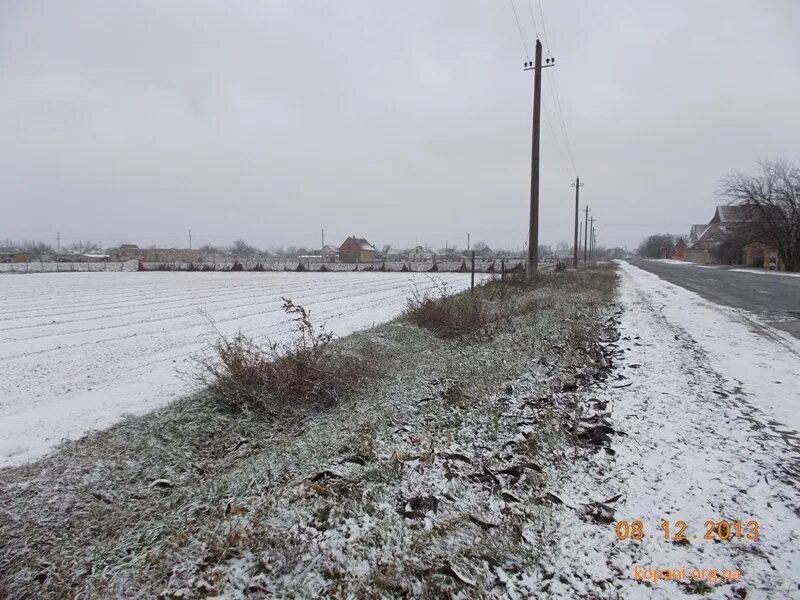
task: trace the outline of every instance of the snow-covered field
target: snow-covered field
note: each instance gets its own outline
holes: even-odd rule
[[[191,390],[191,358],[215,335],[209,316],[226,336],[240,330],[252,336],[267,336],[277,341],[293,327],[281,310],[281,296],[287,297],[311,310],[314,322],[327,322],[329,330],[340,336],[399,315],[415,284],[422,290],[433,285],[427,274],[385,273],[117,273],[108,272],[3,276],[0,286],[0,466],[18,464],[41,456],[64,438],[73,439],[91,429],[107,427],[126,413],[138,414],[154,409]],[[446,282],[452,291],[469,287],[469,274],[441,273],[435,279]]]

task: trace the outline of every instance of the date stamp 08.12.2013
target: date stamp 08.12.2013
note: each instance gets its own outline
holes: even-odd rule
[[[733,541],[743,541],[754,542],[758,540],[760,536],[759,522],[753,519],[744,521],[740,520],[719,520],[709,519],[704,521],[702,531],[693,530],[687,522],[682,520],[661,520],[655,530],[657,535],[665,541],[680,543],[695,539],[720,542]],[[627,541],[642,541],[648,534],[644,522],[640,520],[621,520],[616,522],[615,533],[618,540]]]

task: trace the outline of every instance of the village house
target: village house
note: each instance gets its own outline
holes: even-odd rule
[[[413,261],[435,261],[435,253],[421,246],[417,246],[409,251],[407,255],[408,260]]]
[[[342,244],[339,248],[339,261],[345,263],[368,263],[375,261],[375,249],[365,238],[357,238],[354,236],[349,236]]]
[[[3,250],[0,254],[0,262],[5,263],[19,263],[28,262],[29,258],[27,254],[19,250],[12,249],[10,250]]]
[[[675,247],[673,255],[673,259],[677,260],[686,261],[686,251],[687,245],[683,238],[679,238],[675,245]]]
[[[137,260],[142,262],[165,263],[174,263],[178,262],[195,263],[199,263],[203,261],[202,254],[199,250],[179,249],[171,248],[167,249],[163,248],[149,248],[143,249],[134,244],[123,244],[118,248],[113,248],[106,250],[110,260],[117,261]]]
[[[334,263],[339,261],[339,248],[329,244],[323,246],[319,254],[320,254],[322,262],[330,263]]]
[[[746,207],[725,205],[716,207],[714,216],[707,225],[698,224],[691,227],[688,245],[685,250],[685,261],[703,264],[738,265],[774,269],[779,268],[779,258],[776,250],[760,242],[753,242],[750,234],[754,217]]]

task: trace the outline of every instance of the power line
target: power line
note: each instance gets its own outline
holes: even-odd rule
[[[563,151],[554,127],[553,126],[549,116],[549,111],[545,111],[545,115],[547,122],[558,152],[562,159],[566,159],[567,157]],[[527,3],[536,38],[537,40],[539,37],[539,33],[535,17],[530,0],[528,0]],[[565,141],[567,144],[567,151],[574,170],[577,171],[575,164],[574,158],[569,148],[568,141],[565,136]],[[556,112],[556,116],[558,119],[558,105],[554,98],[554,111]],[[551,94],[553,93],[551,89]]]
[[[557,150],[560,157],[564,160],[567,158],[564,152],[562,151],[561,144],[550,119],[549,115],[549,111],[544,111],[546,121],[547,123]],[[545,107],[547,106],[545,103]]]
[[[544,37],[545,45],[548,55],[551,54],[549,48],[549,42],[547,37],[546,30],[545,20],[543,14],[541,0],[538,1],[539,6],[539,10],[541,18],[542,28]]]
[[[518,17],[516,9],[513,0],[509,0],[512,8],[513,13],[516,23],[525,54],[526,58],[530,58],[530,56],[520,23]]]
[[[539,38],[539,34],[538,29],[532,8],[531,4],[531,0],[528,0],[528,3],[529,11],[533,24],[537,39]]]
[[[564,138],[566,147],[574,170],[577,172],[576,164],[564,118],[563,116],[563,112],[558,94],[555,75],[551,73],[551,95],[553,96],[556,107],[556,112],[561,126],[562,134]]]
[[[557,119],[559,120],[561,131],[569,158],[574,169],[577,173],[576,159],[571,144],[563,113],[563,109],[561,104],[556,81],[556,76],[553,72],[550,76],[552,85],[551,92],[554,101]],[[548,37],[546,31],[546,25],[541,0],[538,0],[539,9],[543,33],[545,44],[548,54],[550,53]],[[529,10],[533,24],[538,36],[538,29],[536,24],[536,20],[531,7],[530,0],[528,0]]]

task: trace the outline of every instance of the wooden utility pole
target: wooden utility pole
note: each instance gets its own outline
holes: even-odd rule
[[[471,250],[471,293],[474,293],[474,285],[475,265],[475,252]]]
[[[573,255],[573,268],[577,270],[578,262],[578,251],[579,229],[579,190],[584,184],[581,183],[579,177],[576,177],[576,182],[571,186],[575,188],[575,221]]]
[[[542,68],[554,66],[554,59],[546,58],[546,64],[542,66],[542,46],[541,41],[537,39],[535,50],[535,63],[524,62],[524,70],[534,70],[533,120],[532,139],[530,211],[528,246],[528,262],[527,266],[528,280],[531,282],[538,267],[538,239],[539,217],[539,161],[540,139],[541,91],[541,80]]]
[[[584,226],[584,245],[583,249],[584,253],[584,263],[588,262],[587,261],[588,236],[588,224],[589,220],[588,215],[588,204],[585,208],[585,215]]]

